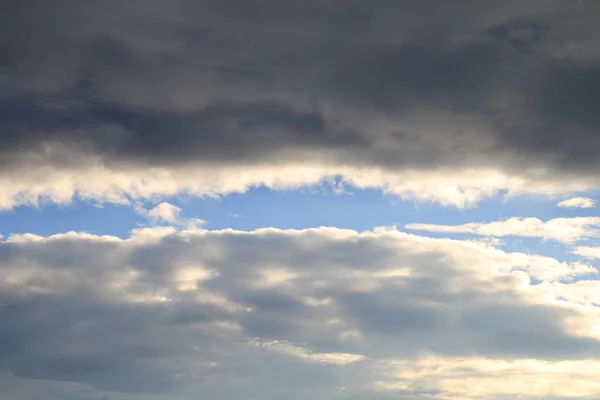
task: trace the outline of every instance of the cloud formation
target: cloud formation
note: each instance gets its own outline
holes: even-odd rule
[[[489,196],[534,194],[552,197],[560,208],[591,208],[595,203],[580,194],[600,187],[600,116],[600,34],[597,19],[600,3],[590,1],[486,2],[471,0],[372,1],[286,0],[147,0],[82,2],[75,0],[0,2],[0,210],[48,202],[67,204],[75,200],[129,204],[148,221],[126,238],[71,232],[49,236],[24,234],[0,237],[0,396],[16,400],[213,400],[398,399],[474,400],[599,398],[600,342],[597,272],[598,247],[576,245],[566,259],[498,249],[494,237],[523,236],[571,244],[597,236],[598,217],[540,219],[522,218],[458,225],[410,224],[406,229],[487,236],[481,242],[430,238],[384,228],[361,232],[332,228],[289,230],[265,228],[252,231],[200,229],[203,222],[164,200],[177,195],[212,196],[243,192],[256,185],[284,191],[330,182],[362,189],[377,189],[400,198],[466,208]]]
[[[574,253],[580,256],[581,256],[592,259],[600,259],[600,247],[580,246],[574,250]]]
[[[596,206],[596,200],[584,197],[573,197],[575,198],[570,198],[562,201],[557,204],[557,207],[566,208],[580,208],[584,209],[593,208]]]
[[[554,284],[579,293],[570,279],[596,273],[596,268],[580,263],[564,263],[548,257],[506,252],[478,243],[420,237],[386,229],[363,233],[326,227],[299,231],[268,228],[250,232],[191,230],[178,231],[168,227],[138,229],[128,239],[71,232],[46,238],[30,234],[13,236],[0,243],[2,279],[0,283],[1,324],[0,371],[14,375],[13,384],[30,381],[33,387],[68,381],[74,386],[73,399],[102,398],[102,393],[116,393],[114,399],[142,399],[148,393],[184,399],[203,397],[233,399],[244,393],[262,398],[287,392],[295,400],[309,393],[343,399],[354,394],[373,399],[404,386],[405,399],[419,397],[418,383],[429,353],[445,360],[461,358],[477,364],[476,373],[487,374],[492,359],[514,370],[530,362],[532,377],[549,369],[565,370],[564,360],[599,368],[592,360],[600,351],[596,310],[583,308],[576,294],[564,301],[564,289],[551,290]],[[428,385],[447,396],[459,396],[463,392],[435,373]],[[495,376],[495,385],[476,395],[485,398],[503,393],[500,383],[512,374]],[[395,366],[409,362],[419,373],[394,377]],[[599,387],[588,384],[586,393],[598,393]],[[547,286],[530,284],[532,278],[547,282]],[[14,400],[29,399],[26,390]],[[379,369],[388,364],[387,373]]]
[[[543,221],[537,218],[522,218],[515,217],[502,221],[497,221],[485,223],[469,223],[461,225],[447,225],[425,224],[414,223],[405,225],[405,229],[443,233],[462,233],[496,237],[511,236],[533,237],[548,240],[553,240],[565,243],[571,243],[580,240],[593,237],[598,237],[600,233],[597,228],[600,224],[600,218],[594,217],[556,218],[547,221]]]
[[[596,87],[600,79],[595,13],[598,7],[594,2],[559,2],[528,4],[512,0],[499,5],[463,0],[450,4],[441,0],[418,2],[282,2],[263,0],[251,7],[241,1],[132,1],[125,7],[113,0],[86,6],[67,0],[51,3],[29,0],[2,5],[0,21],[0,159],[10,202],[23,203],[40,198],[61,201],[50,188],[39,187],[35,177],[56,170],[53,178],[81,197],[94,191],[94,184],[85,179],[83,169],[110,171],[112,180],[145,180],[148,168],[162,170],[165,176],[232,168],[229,178],[246,186],[270,181],[244,178],[243,169],[294,167],[300,164],[319,170],[317,176],[304,184],[313,184],[330,175],[344,175],[350,182],[361,179],[363,168],[384,179],[369,181],[369,185],[386,188],[409,174],[461,176],[447,183],[457,188],[460,202],[441,189],[432,196],[418,187],[412,197],[456,205],[472,202],[470,190],[460,191],[465,184],[489,196],[490,187],[467,176],[491,172],[504,180],[491,193],[515,189],[509,181],[517,179],[539,187],[549,182],[559,192],[598,186],[597,174],[599,149]],[[172,177],[169,190],[184,191],[188,188]],[[284,186],[295,181],[282,174],[275,174]],[[60,175],[73,176],[72,180],[60,181]],[[114,201],[110,195],[99,201]]]
[[[153,221],[158,222],[175,223],[180,219],[181,208],[178,207],[166,202],[162,202],[152,209],[147,212],[147,217]]]

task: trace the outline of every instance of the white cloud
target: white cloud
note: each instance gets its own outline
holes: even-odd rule
[[[600,225],[600,218],[596,217],[557,218],[546,221],[543,221],[537,218],[518,218],[514,217],[503,221],[472,223],[460,225],[412,224],[405,225],[405,229],[445,233],[463,233],[494,237],[511,236],[534,237],[546,240],[553,240],[566,243],[570,243],[587,238],[593,237],[597,237],[599,233],[596,228]]]
[[[594,309],[600,305],[600,280],[579,280],[577,281],[568,283],[556,282],[543,282],[539,286],[535,286],[535,290],[559,301],[571,304],[575,304]]]
[[[600,259],[600,247],[581,246],[576,248],[573,252],[575,254],[591,259]]]
[[[594,208],[596,205],[596,200],[584,197],[576,197],[568,199],[562,201],[557,204],[557,207],[566,208],[580,208],[585,209]]]
[[[403,390],[408,399],[423,388],[440,391],[447,398],[494,399],[509,390],[503,386],[527,366],[530,379],[540,379],[568,368],[551,360],[561,358],[594,370],[598,366],[585,358],[600,357],[600,319],[593,302],[580,300],[591,296],[591,290],[568,279],[597,272],[589,265],[561,262],[549,257],[506,252],[481,243],[421,237],[386,228],[364,233],[334,228],[298,230],[261,229],[250,232],[229,230],[214,231],[158,227],[135,230],[128,239],[73,233],[51,236],[15,235],[0,242],[5,257],[0,259],[2,315],[5,319],[0,332],[11,348],[0,346],[0,368],[26,380],[33,377],[71,382],[93,388],[90,393],[153,392],[156,388],[187,400],[200,396],[228,400],[246,395],[262,398],[288,393],[289,399],[303,399],[309,392],[322,398],[336,398],[340,386],[344,395],[377,398],[373,391]],[[550,382],[544,391],[520,381],[522,395],[541,396],[554,390],[560,394],[566,381]],[[592,393],[598,385],[583,386],[584,373],[570,382],[576,393]],[[444,360],[444,372],[429,373],[427,353]],[[471,360],[469,370],[455,369],[452,364],[457,357]],[[469,392],[467,383],[479,377],[484,383]],[[544,285],[531,285],[531,277],[545,281]],[[401,377],[398,362],[406,366]],[[79,393],[73,400],[88,399]],[[494,365],[506,365],[493,373]],[[388,364],[388,371],[377,368]]]
[[[173,226],[181,226],[189,228],[199,228],[208,222],[199,218],[185,218],[181,216],[182,210],[181,208],[167,202],[162,202],[149,210],[147,210],[140,205],[134,203],[133,207],[136,212],[148,219],[153,226],[160,224],[169,224]]]
[[[162,202],[147,212],[146,216],[155,223],[162,222],[176,224],[179,220],[182,209],[167,202]]]
[[[362,360],[366,357],[357,354],[341,353],[315,353],[304,348],[285,341],[263,341],[259,339],[251,339],[247,342],[252,346],[265,350],[270,351],[311,362],[323,363],[327,364],[342,365],[357,362]]]
[[[381,365],[380,369],[386,371],[387,379],[379,381],[373,386],[376,391],[400,393],[417,389],[426,392],[439,393],[432,398],[439,399],[457,400],[480,399],[539,398],[549,399],[556,398],[597,398],[600,394],[600,384],[595,377],[600,373],[600,362],[593,360],[567,361],[557,361],[551,362],[532,359],[511,360],[491,359],[476,357],[450,357],[426,356],[420,359],[392,361]]]
[[[0,209],[9,209],[19,205],[36,205],[46,202],[68,204],[75,199],[99,203],[127,204],[139,200],[156,200],[183,194],[194,196],[215,196],[244,192],[251,187],[264,186],[274,190],[289,190],[328,182],[333,177],[340,177],[343,184],[362,189],[380,189],[387,193],[403,199],[424,202],[436,202],[446,206],[462,208],[472,207],[482,200],[506,192],[507,197],[534,193],[552,197],[560,194],[583,191],[600,185],[600,181],[578,180],[557,175],[509,175],[493,169],[449,169],[442,171],[405,169],[385,170],[378,168],[356,167],[318,163],[291,163],[221,167],[206,165],[189,165],[166,168],[137,168],[129,166],[105,167],[101,161],[90,158],[87,164],[76,169],[29,166],[25,168],[5,171],[0,178]]]

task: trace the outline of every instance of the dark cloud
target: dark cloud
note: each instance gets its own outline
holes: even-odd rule
[[[134,163],[146,165],[283,162],[306,160],[307,153],[320,160],[355,165],[430,167],[481,166],[520,169],[539,165],[572,172],[595,173],[598,129],[597,106],[598,57],[594,50],[598,33],[592,16],[598,5],[591,2],[556,2],[528,4],[507,1],[502,7],[470,1],[329,2],[278,2],[265,0],[248,5],[239,1],[165,2],[94,3],[28,1],[3,4],[0,39],[0,78],[3,88],[0,98],[1,160],[5,165],[18,165],[24,152],[41,152],[44,144],[67,144],[79,155],[96,154],[109,163]],[[415,115],[430,115],[441,121],[434,129],[426,123],[414,123]],[[43,161],[54,164],[69,162],[61,158]]]
[[[365,141],[360,137],[348,135],[332,135],[326,133],[325,122],[320,114],[297,112],[289,108],[272,103],[254,103],[239,105],[215,105],[196,112],[185,113],[172,111],[158,112],[127,108],[117,104],[97,103],[85,103],[73,104],[66,107],[49,109],[47,96],[30,98],[20,98],[14,95],[3,108],[2,126],[8,133],[1,138],[4,149],[16,148],[22,151],[37,151],[42,143],[69,145],[81,150],[103,156],[107,162],[127,160],[155,164],[166,164],[184,161],[196,161],[210,163],[258,162],[267,159],[278,159],[278,151],[292,150],[333,149],[340,145],[358,147]]]
[[[519,52],[530,53],[534,51],[537,46],[541,44],[547,35],[550,29],[548,26],[531,21],[523,21],[515,20],[508,23],[492,28],[487,32],[491,37],[507,44]]]
[[[488,43],[482,42],[456,49],[447,50],[416,46],[379,50],[370,54],[363,54],[360,59],[349,64],[346,70],[336,73],[338,81],[336,92],[345,99],[349,97],[358,104],[391,112],[409,112],[414,108],[439,106],[459,112],[477,111],[481,102],[490,91],[490,86],[502,65],[503,59],[501,50]]]

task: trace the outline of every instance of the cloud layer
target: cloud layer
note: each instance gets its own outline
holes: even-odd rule
[[[407,174],[461,176],[447,183],[457,188],[460,202],[441,189],[433,196],[419,188],[409,195],[459,206],[472,200],[470,191],[462,195],[461,187],[474,187],[485,193],[516,189],[510,181],[516,178],[542,186],[549,181],[558,192],[597,186],[598,121],[594,89],[600,81],[598,30],[594,16],[598,6],[593,2],[555,2],[528,4],[514,0],[497,5],[464,0],[450,3],[441,0],[388,2],[261,1],[250,7],[242,1],[132,1],[125,7],[113,0],[84,6],[69,0],[51,3],[29,0],[2,6],[0,46],[0,156],[10,202],[22,203],[33,197],[61,201],[49,188],[37,187],[34,175],[57,171],[50,179],[68,185],[72,195],[93,192],[94,185],[82,176],[82,169],[97,168],[110,172],[112,179],[146,180],[148,167],[166,171],[163,175],[180,175],[193,167],[198,174],[219,168],[233,168],[229,178],[246,185],[270,183],[265,179],[244,179],[240,170],[269,167],[273,171],[302,164],[319,171],[309,185],[331,175],[344,175],[351,181],[359,179],[364,168],[386,179],[369,181],[370,185],[386,188]],[[503,182],[492,188],[468,177],[474,172],[501,176]],[[184,191],[188,188],[173,178],[169,180],[172,190]],[[282,174],[275,174],[282,183],[295,182]],[[62,182],[63,175],[75,177]]]
[[[143,392],[193,398],[233,399],[244,393],[263,398],[278,398],[282,393],[300,399],[308,393],[325,397],[382,396],[392,390],[408,399],[420,394],[417,384],[431,354],[443,363],[462,358],[477,365],[476,374],[488,374],[492,359],[515,371],[529,363],[536,366],[529,374],[570,367],[562,362],[589,363],[600,351],[596,311],[583,301],[595,292],[581,291],[570,279],[597,273],[594,267],[578,263],[563,263],[548,257],[506,252],[481,244],[421,237],[384,229],[364,233],[328,228],[294,231],[268,228],[250,232],[190,230],[179,231],[166,227],[139,229],[129,239],[74,233],[43,237],[28,234],[10,237],[1,243],[1,324],[0,370],[30,382],[44,387],[43,381],[69,381],[88,389],[75,390],[74,400],[104,392],[143,397]],[[457,387],[433,373],[427,386],[448,397],[464,395]],[[498,374],[486,395],[475,391],[470,397],[505,394],[500,383],[511,376]],[[410,363],[417,373],[394,377],[395,365]],[[600,387],[588,385],[585,393],[599,394]],[[545,284],[532,286],[529,278],[541,279]],[[550,385],[544,393],[551,395],[559,387]],[[28,399],[26,390],[14,400]]]
[[[0,4],[0,210],[49,202],[67,204],[74,200],[131,205],[148,223],[126,238],[71,232],[49,236],[22,234],[0,238],[0,397],[12,400],[213,400],[398,399],[474,400],[600,398],[600,316],[596,262],[600,257],[600,246],[579,241],[598,237],[596,216],[525,218],[451,225],[444,222],[405,225],[405,229],[495,237],[514,236],[540,238],[574,246],[566,259],[499,249],[493,240],[475,241],[428,238],[385,227],[363,232],[324,227],[311,229],[204,230],[202,219],[185,219],[188,212],[165,201],[176,195],[213,196],[243,192],[257,185],[280,191],[325,184],[379,190],[402,198],[464,208],[495,195],[539,195],[553,197],[553,213],[574,213],[595,206],[595,200],[583,196],[600,187],[600,30],[597,20],[600,4],[594,1],[486,2],[471,0],[372,1],[290,0],[134,0],[130,1],[24,0]]]

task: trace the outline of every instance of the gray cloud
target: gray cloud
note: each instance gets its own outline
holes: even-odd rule
[[[0,318],[0,370],[21,378],[76,382],[101,390],[125,393],[151,393],[187,396],[186,390],[226,399],[236,398],[235,390],[250,391],[261,397],[299,388],[295,398],[302,399],[303,385],[311,388],[311,393],[335,394],[334,386],[348,386],[351,393],[359,393],[374,382],[357,378],[379,360],[416,359],[425,352],[444,357],[532,358],[549,361],[590,359],[600,352],[597,338],[572,335],[563,321],[585,317],[577,310],[529,300],[510,270],[538,264],[552,275],[555,261],[534,256],[518,255],[459,241],[429,239],[400,233],[358,233],[324,228],[304,231],[188,231],[173,233],[145,230],[126,240],[74,234],[46,238],[18,237],[2,242],[0,269],[4,277],[0,284]],[[343,354],[366,357],[362,361],[346,364]]]
[[[4,88],[0,96],[1,160],[6,166],[19,164],[23,152],[41,152],[43,143],[66,144],[73,150],[73,158],[43,159],[44,163],[63,164],[89,153],[99,155],[107,163],[132,163],[155,166],[187,163],[250,164],[318,159],[348,165],[429,167],[484,166],[508,170],[544,166],[558,171],[594,174],[597,168],[598,126],[595,95],[599,72],[597,29],[592,17],[598,6],[592,2],[548,2],[525,5],[521,2],[507,2],[501,6],[464,0],[450,4],[442,1],[410,2],[287,2],[261,1],[249,7],[242,2],[130,2],[126,7],[111,1],[85,5],[69,1],[49,2],[30,1],[4,5],[0,46],[0,79]]]

